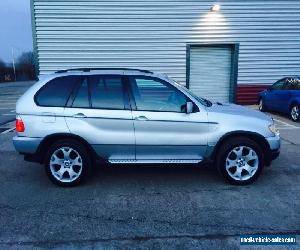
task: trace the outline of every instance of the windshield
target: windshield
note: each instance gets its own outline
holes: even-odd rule
[[[194,98],[203,105],[207,107],[208,107],[212,106],[212,102],[207,99],[200,97],[196,95],[191,91],[185,87],[174,80],[173,81],[179,86],[181,87],[179,88],[182,88],[187,92]]]

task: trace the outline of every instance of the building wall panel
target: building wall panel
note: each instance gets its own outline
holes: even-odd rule
[[[219,1],[222,10],[218,12],[211,12],[210,8],[216,1],[200,0],[84,0],[79,1],[63,0],[32,0],[36,47],[37,51],[40,74],[50,73],[59,69],[78,67],[131,67],[148,69],[166,73],[183,84],[186,80],[186,44],[217,43],[240,43],[238,84],[269,84],[286,75],[297,75],[300,71],[300,1],[294,0],[281,1],[275,0],[258,1],[254,0],[227,0]]]

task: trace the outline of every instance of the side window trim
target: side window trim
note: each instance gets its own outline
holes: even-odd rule
[[[195,108],[195,112],[194,110],[193,113],[199,112],[199,108],[195,103],[194,101],[190,99],[187,95],[171,84],[164,80],[157,77],[148,76],[142,75],[131,75],[126,77],[128,78],[127,84],[129,89],[130,97],[130,102],[133,106],[132,110],[136,111],[153,112],[160,112],[167,113],[165,112],[174,113],[185,113],[183,112],[170,111],[154,110],[138,110],[136,103],[135,96],[134,98],[134,93],[132,88],[131,81],[135,80],[136,78],[149,79],[160,82],[165,85],[172,88],[180,93],[185,97],[187,102],[192,102]]]
[[[281,80],[285,82],[283,84],[281,90],[288,90],[287,87],[289,86],[288,79],[289,78],[284,78]]]
[[[123,83],[124,93],[126,96],[126,103],[128,110],[136,110],[136,105],[133,94],[131,91],[130,83],[130,79],[129,76],[125,75],[123,77]]]
[[[85,76],[80,76],[80,80],[77,84],[71,93],[71,94],[67,103],[66,107],[71,108],[75,108],[71,106],[73,105],[73,104],[75,100],[75,99],[77,96],[81,86],[82,86],[83,83],[86,78],[87,80],[87,77]],[[90,106],[90,103],[89,104]]]

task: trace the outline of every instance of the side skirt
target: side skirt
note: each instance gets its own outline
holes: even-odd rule
[[[181,163],[190,164],[194,164],[202,162],[202,159],[190,160],[185,160],[187,159],[181,160],[166,159],[164,160],[155,160],[149,159],[151,160],[108,160],[109,163],[116,164],[155,164],[159,163],[170,164],[183,164]]]

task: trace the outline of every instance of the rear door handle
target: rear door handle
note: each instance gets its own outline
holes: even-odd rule
[[[87,116],[82,113],[78,113],[72,116],[75,118],[87,118]]]
[[[149,119],[147,117],[143,116],[139,116],[135,118],[135,120],[142,121],[148,121]]]

